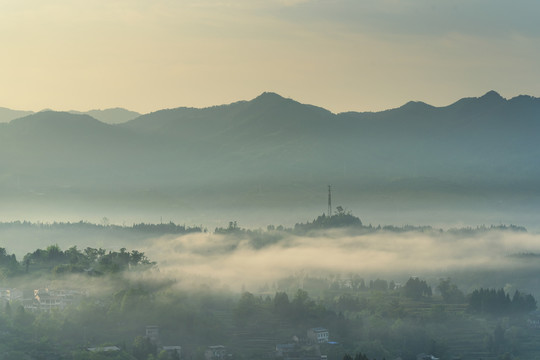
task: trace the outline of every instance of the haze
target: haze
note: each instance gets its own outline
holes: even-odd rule
[[[540,252],[540,237],[533,234],[495,231],[481,233],[459,234],[431,232],[411,232],[398,234],[389,232],[362,235],[342,230],[321,232],[315,236],[299,236],[285,235],[282,240],[264,248],[255,249],[249,237],[227,236],[212,234],[196,234],[179,237],[165,237],[153,240],[144,251],[159,262],[162,276],[176,277],[185,283],[209,283],[239,291],[242,286],[251,291],[258,292],[264,284],[270,286],[279,280],[291,276],[303,277],[318,276],[325,277],[334,276],[346,278],[353,274],[359,274],[367,279],[385,278],[404,283],[409,277],[421,274],[434,282],[453,275],[464,287],[493,286],[506,286],[510,288],[524,288],[535,293],[540,293],[535,285],[530,282],[530,278],[521,277],[515,275],[525,270],[532,273],[537,270],[535,260],[527,261],[511,256],[522,254]],[[473,274],[483,272],[490,274],[497,273],[499,278],[491,283],[488,275],[482,282]]]
[[[540,141],[540,2],[531,0],[145,0],[0,0],[0,358],[5,359],[110,359],[151,360],[293,359],[346,360],[359,359],[539,359],[540,321],[536,300],[540,295]]]
[[[534,1],[382,1],[319,0],[219,1],[215,0],[193,1],[124,1],[4,0],[0,5],[0,38],[4,55],[0,60],[0,105],[14,109],[38,111],[45,108],[60,110],[85,110],[121,107],[142,113],[183,105],[201,107],[252,98],[264,91],[273,91],[305,103],[317,104],[335,112],[354,110],[373,111],[396,107],[410,100],[421,100],[437,106],[446,105],[462,97],[473,96],[495,89],[508,98],[524,93],[532,95],[540,94],[538,59],[540,28],[536,16],[540,11],[540,4]]]

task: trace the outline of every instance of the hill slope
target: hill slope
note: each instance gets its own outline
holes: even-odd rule
[[[105,124],[87,115],[52,112],[41,112],[0,125],[0,164],[3,170],[0,183],[5,194],[49,194],[50,199],[75,194],[83,198],[122,197],[117,203],[142,204],[158,197],[172,206],[279,206],[311,204],[328,183],[335,184],[350,201],[361,192],[371,196],[406,192],[430,198],[439,193],[490,197],[508,194],[512,196],[537,197],[540,193],[540,146],[537,140],[540,129],[540,99],[522,95],[508,100],[492,91],[479,98],[467,98],[445,107],[435,107],[419,102],[410,102],[398,108],[376,113],[348,113],[334,114],[322,108],[301,104],[273,93],[265,93],[252,100],[202,109],[182,108],[157,111],[118,125]]]

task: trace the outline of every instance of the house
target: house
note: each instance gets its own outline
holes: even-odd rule
[[[435,357],[434,356],[429,354],[422,353],[417,355],[417,360],[439,360],[439,358]]]
[[[0,291],[0,298],[6,301],[11,301],[20,299],[23,297],[23,293],[21,290],[8,288],[1,288]]]
[[[115,346],[105,346],[103,347],[94,347],[88,348],[86,349],[90,352],[113,352],[122,350],[119,347]]]
[[[177,357],[175,358],[180,358],[181,356],[181,346],[163,346],[162,349],[163,350],[167,352],[170,358],[174,359],[175,357],[174,358],[175,354]]]
[[[39,289],[34,291],[34,300],[33,302],[40,311],[44,311],[49,312],[52,310],[62,310],[67,305],[63,298],[50,292],[49,289]]]
[[[152,326],[146,326],[146,336],[151,342],[155,344],[158,343],[159,339],[159,326],[154,326],[150,325]]]
[[[327,343],[329,340],[329,331],[325,328],[319,327],[314,328],[308,329],[307,333],[307,337],[310,342],[315,343]]]
[[[538,318],[532,318],[532,317],[528,319],[527,322],[528,327],[534,329],[540,329],[540,319]]]
[[[222,360],[226,358],[227,356],[227,352],[225,346],[221,345],[215,345],[213,346],[208,346],[206,350],[204,355],[206,360]]]
[[[284,357],[296,351],[296,347],[297,347],[296,343],[289,343],[285,344],[276,344],[275,353],[276,351],[276,357]]]
[[[527,321],[527,325],[529,328],[536,329],[540,329],[540,312],[536,311],[530,313],[528,318]]]
[[[56,290],[45,288],[33,290],[33,294],[28,297],[22,299],[23,305],[26,310],[48,312],[55,310],[62,310],[73,303],[77,299],[79,298],[84,294],[76,290]]]
[[[32,290],[18,291],[14,289],[9,294],[13,300],[15,297],[21,301],[25,310],[36,312],[50,312],[54,310],[63,310],[68,306],[79,300],[83,296],[85,295],[85,292],[76,290],[62,289],[58,290],[46,288],[41,288]]]

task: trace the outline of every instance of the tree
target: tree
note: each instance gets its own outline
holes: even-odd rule
[[[0,273],[3,273],[7,277],[14,275],[20,271],[20,265],[17,261],[15,254],[8,255],[5,248],[0,248]]]
[[[13,322],[17,327],[25,329],[29,329],[32,325],[35,319],[35,317],[32,313],[26,312],[23,306],[19,305],[16,310],[13,320]]]
[[[445,279],[440,279],[440,282],[437,288],[441,294],[441,295],[446,303],[461,303],[465,301],[465,297],[462,291],[459,290],[455,284],[452,284],[450,278]]]
[[[498,323],[494,330],[493,336],[494,346],[495,350],[497,350],[501,347],[505,340],[504,335],[504,330],[501,325],[502,324]]]
[[[7,317],[10,318],[12,317],[12,311],[11,307],[10,302],[7,301],[4,309],[4,312]]]
[[[133,348],[132,352],[134,357],[139,360],[146,360],[150,354],[156,356],[157,350],[157,346],[151,342],[149,338],[141,336],[137,336],[134,340],[133,344]]]
[[[386,280],[377,279],[371,283],[370,281],[370,286],[372,290],[383,291],[387,291],[388,289],[388,284]]]
[[[486,313],[497,315],[505,315],[511,312],[520,313],[532,311],[536,310],[536,300],[531,294],[523,294],[516,290],[512,299],[506,294],[502,288],[498,290],[492,289],[485,289],[481,288],[473,291],[469,297],[469,307],[471,311]]]
[[[290,302],[288,296],[285,292],[276,292],[275,296],[273,300],[276,313],[283,316],[288,314],[290,309]]]
[[[64,254],[60,248],[56,243],[55,245],[51,245],[47,247],[46,251],[48,260],[51,262],[63,261]]]
[[[404,287],[404,296],[414,299],[419,299],[423,297],[430,297],[432,294],[431,286],[430,288],[427,284],[426,281],[411,277],[407,282]]]
[[[157,356],[157,360],[169,360],[169,355],[166,350],[163,350],[159,352]]]
[[[245,320],[255,314],[260,304],[260,299],[256,298],[252,293],[248,292],[244,292],[238,302],[237,306],[235,310],[235,314],[238,320]]]

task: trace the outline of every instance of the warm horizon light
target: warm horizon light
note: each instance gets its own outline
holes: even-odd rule
[[[213,0],[159,1],[96,0],[91,2],[56,0],[45,2],[34,0],[21,1],[7,0],[0,3],[0,31],[4,55],[0,61],[0,107],[37,111],[47,108],[58,110],[84,110],[121,107],[142,113],[181,106],[204,107],[251,99],[268,90],[298,101],[323,107],[334,112],[353,111],[375,111],[398,107],[411,100],[422,101],[435,106],[447,105],[463,97],[477,97],[493,89],[508,99],[521,94],[539,96],[540,92],[538,60],[540,56],[540,26],[536,20],[540,4],[532,1],[447,1],[433,2],[425,0],[399,1],[252,0],[222,1]]]

